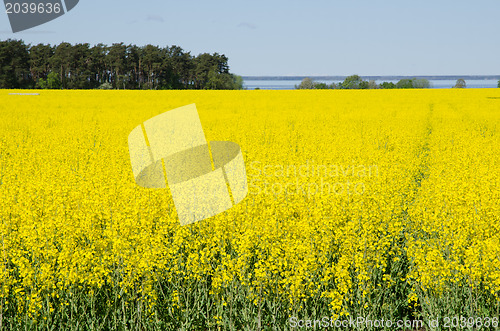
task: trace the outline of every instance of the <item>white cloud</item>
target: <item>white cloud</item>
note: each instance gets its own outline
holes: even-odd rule
[[[148,15],[146,19],[146,21],[151,21],[163,23],[165,21],[162,16],[156,15]]]
[[[238,24],[237,27],[242,28],[256,29],[258,27],[254,24],[249,22],[242,22]]]

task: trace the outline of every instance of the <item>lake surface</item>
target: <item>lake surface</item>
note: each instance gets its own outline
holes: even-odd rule
[[[257,88],[269,90],[284,90],[295,89],[295,85],[299,85],[301,82],[301,80],[244,80],[244,88],[251,90]],[[466,88],[497,88],[498,80],[484,80],[466,80]],[[432,88],[450,88],[454,86],[457,80],[429,80]],[[337,83],[342,82],[337,80],[331,81],[333,80],[315,80],[315,82],[322,82],[327,84],[331,84],[333,82]],[[376,80],[375,82],[379,84],[385,81],[396,83],[399,81],[397,80]]]

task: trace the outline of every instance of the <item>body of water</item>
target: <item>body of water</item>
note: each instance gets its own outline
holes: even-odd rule
[[[300,84],[302,80],[244,80],[244,88],[251,90],[258,88],[262,89],[271,90],[284,90],[295,89],[295,86]],[[497,88],[498,80],[488,80],[484,79],[482,80],[466,80],[466,88]],[[454,86],[457,80],[429,80],[432,88],[450,88]],[[320,82],[330,84],[333,82],[338,83],[342,81],[315,80],[316,82]],[[396,83],[399,81],[397,80],[376,80],[375,82],[379,84],[385,81]]]

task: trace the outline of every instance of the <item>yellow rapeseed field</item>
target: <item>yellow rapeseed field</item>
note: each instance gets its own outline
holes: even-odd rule
[[[162,91],[35,91],[41,95],[10,95],[8,90],[0,90],[0,225],[2,260],[0,271],[0,327],[78,326],[95,329],[121,325],[124,329],[142,326],[161,329],[235,329],[284,328],[290,317],[338,319],[361,316],[398,319],[424,319],[456,315],[498,319],[500,295],[500,89],[425,90]],[[195,102],[208,141],[231,141],[240,145],[245,160],[249,192],[242,202],[220,215],[186,226],[180,226],[169,190],[140,188],[133,179],[127,142],[129,131],[144,121],[166,111]]]

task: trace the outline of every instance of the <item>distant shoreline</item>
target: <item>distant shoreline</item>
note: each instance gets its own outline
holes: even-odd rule
[[[465,80],[500,80],[500,75],[452,75],[448,76],[440,75],[416,75],[414,76],[359,76],[365,80],[384,80],[388,81],[395,80],[415,78],[419,79],[438,80],[455,80],[461,78]],[[263,80],[261,81],[270,80],[285,80],[283,81],[292,80],[301,80],[305,78],[310,78],[313,80],[326,80],[330,81],[339,80],[344,80],[347,76],[242,76],[243,80]]]

